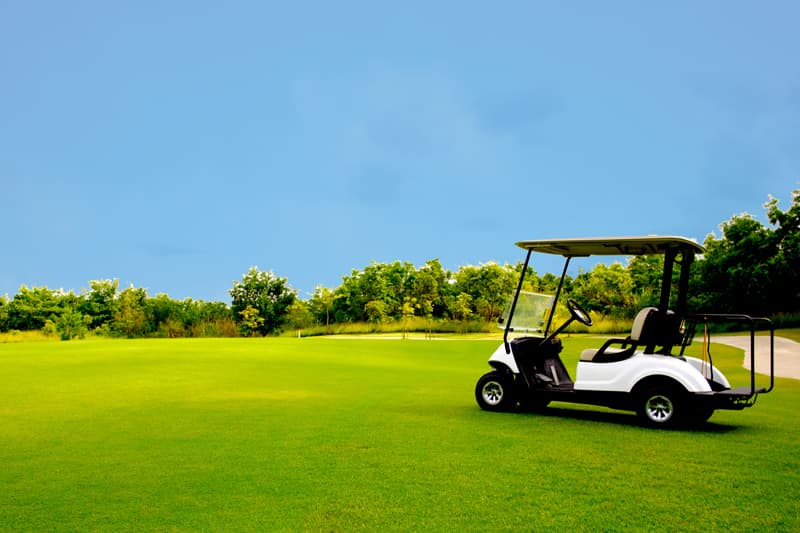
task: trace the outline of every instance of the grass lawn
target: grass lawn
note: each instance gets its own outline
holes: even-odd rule
[[[800,381],[776,378],[776,390],[743,412],[717,412],[701,431],[662,431],[639,428],[632,414],[556,403],[544,414],[482,412],[473,399],[473,387],[497,341],[427,340],[279,339],[98,340],[0,345],[0,531],[126,531],[268,531],[482,531],[561,530],[800,531],[800,422]],[[740,350],[714,345],[714,360],[735,382],[747,383]],[[577,352],[601,341],[586,337],[566,337],[564,359],[573,376]]]

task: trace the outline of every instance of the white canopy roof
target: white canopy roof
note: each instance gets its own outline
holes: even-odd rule
[[[520,241],[515,244],[523,249],[569,257],[578,257],[596,255],[632,255],[665,254],[668,250],[687,251],[695,253],[704,253],[706,249],[695,241],[685,237],[648,235],[650,236],[579,238]]]

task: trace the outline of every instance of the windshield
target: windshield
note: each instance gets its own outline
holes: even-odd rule
[[[519,295],[509,331],[538,332],[543,332],[550,312],[553,304],[554,296],[545,294],[521,291]],[[513,296],[508,303],[497,325],[501,328],[506,328],[508,319],[513,301]]]

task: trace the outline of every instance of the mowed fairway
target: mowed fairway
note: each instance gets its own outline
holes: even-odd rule
[[[800,381],[778,379],[775,392],[760,398],[757,406],[742,412],[717,412],[703,430],[661,431],[640,428],[631,414],[556,404],[544,414],[482,412],[473,399],[473,388],[497,342],[456,340],[278,339],[114,340],[0,345],[0,530],[141,531],[268,531],[482,531],[561,530],[800,531],[800,421]],[[714,360],[738,381],[746,380],[739,351],[717,345]],[[565,339],[565,362],[574,376],[575,354],[598,339]]]

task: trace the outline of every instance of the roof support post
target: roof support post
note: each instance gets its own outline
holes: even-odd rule
[[[664,266],[659,306],[659,313],[665,315],[669,307],[669,303],[672,281],[673,268],[677,254],[676,249],[670,249],[666,251],[664,258]]]
[[[515,310],[522,287],[524,279],[526,275],[532,251],[530,248],[527,252],[525,260],[520,274],[516,292],[515,292],[505,327],[504,334],[504,343],[506,354],[511,353],[510,346],[508,340],[508,335],[511,330],[511,326]]]
[[[690,275],[690,270],[694,260],[694,254],[690,251],[684,250],[681,255],[681,268],[678,292],[678,297],[675,311],[680,315],[687,313],[687,300]]]
[[[567,270],[571,260],[571,256],[566,256],[565,262],[559,283],[550,313],[549,312],[548,321],[544,333],[545,338],[547,337],[551,326],[556,307],[563,285],[566,276]]]

